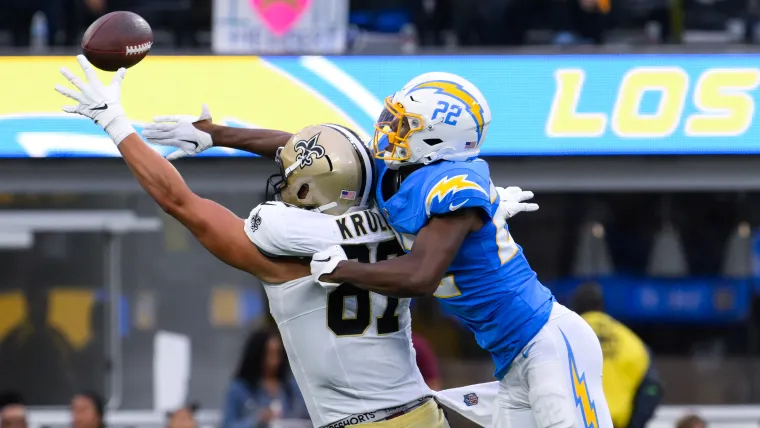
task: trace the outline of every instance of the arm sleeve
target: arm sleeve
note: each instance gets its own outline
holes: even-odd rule
[[[492,219],[498,205],[493,203],[492,188],[489,178],[485,178],[476,172],[466,168],[456,168],[447,170],[437,175],[426,183],[423,203],[428,217],[447,214],[459,210],[469,208],[482,208],[488,216]]]
[[[254,208],[245,222],[245,231],[248,237],[261,252],[270,257],[289,256],[308,257],[333,245],[341,243],[342,239],[334,220],[331,216],[293,207],[282,203],[274,202],[266,202]]]

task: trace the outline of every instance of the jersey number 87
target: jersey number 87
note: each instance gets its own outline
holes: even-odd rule
[[[327,296],[327,326],[337,336],[360,336],[364,334],[372,322],[372,305],[370,292],[360,289],[349,283],[343,283]],[[396,312],[399,302],[397,298],[388,297],[386,308],[381,317],[377,318],[377,334],[382,335],[394,333],[399,331],[399,318]],[[372,250],[368,245],[344,245],[343,248],[349,260],[357,260],[364,263],[369,263]],[[385,260],[404,253],[397,242],[393,240],[379,243],[377,247],[377,261]],[[355,298],[355,317],[348,319],[344,318],[346,298]]]

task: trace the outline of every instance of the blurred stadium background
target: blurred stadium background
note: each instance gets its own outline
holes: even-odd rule
[[[383,99],[414,75],[428,71],[453,71],[473,81],[487,97],[495,116],[484,151],[498,186],[516,185],[536,192],[540,211],[511,219],[510,228],[542,280],[567,304],[577,284],[592,282],[603,287],[608,312],[636,332],[650,348],[666,392],[651,428],[675,427],[678,419],[693,412],[715,428],[747,428],[760,426],[760,281],[760,126],[755,120],[760,68],[757,0],[300,0],[285,2],[292,11],[279,21],[266,13],[266,0],[3,0],[0,4],[0,152],[0,391],[17,391],[31,409],[29,426],[69,426],[68,404],[77,391],[93,390],[104,396],[110,426],[159,426],[169,423],[163,414],[189,403],[201,403],[196,418],[203,425],[219,425],[225,397],[247,335],[268,323],[266,298],[255,280],[218,262],[138,188],[108,138],[91,122],[59,113],[65,100],[53,91],[61,65],[72,67],[82,31],[98,16],[110,10],[135,10],[155,28],[154,51],[128,74],[123,87],[125,109],[138,127],[158,114],[199,114],[201,103],[208,103],[218,124],[294,130],[319,122],[341,123],[369,136]],[[196,159],[177,163],[192,188],[243,215],[263,199],[265,179],[275,170],[267,161],[215,148]],[[420,299],[413,306],[414,332],[427,339],[438,361],[442,385],[452,387],[491,380],[491,362],[461,325],[441,311],[433,299]]]

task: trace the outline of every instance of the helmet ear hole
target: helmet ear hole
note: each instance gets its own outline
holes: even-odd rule
[[[297,193],[297,197],[301,200],[305,199],[308,195],[309,191],[309,185],[305,182],[299,189]]]
[[[443,143],[443,140],[436,138],[434,139],[427,139],[423,140],[425,143],[431,146],[432,146]]]

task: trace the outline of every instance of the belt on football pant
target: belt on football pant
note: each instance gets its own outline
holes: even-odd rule
[[[323,428],[337,428],[368,423],[385,421],[396,418],[409,413],[428,402],[433,396],[426,396],[403,405],[395,407],[359,414],[355,414],[324,426]]]

